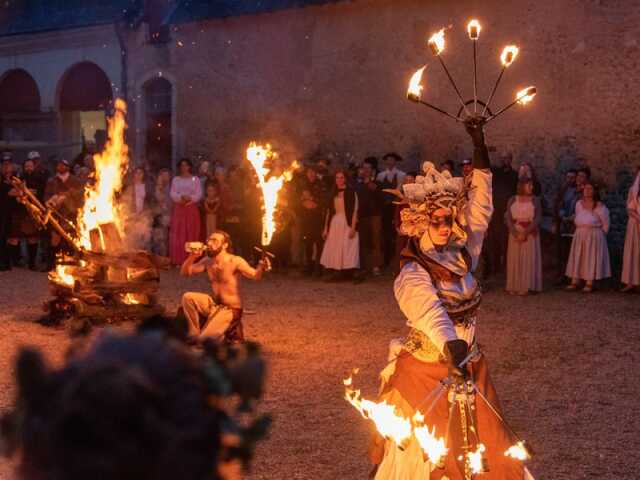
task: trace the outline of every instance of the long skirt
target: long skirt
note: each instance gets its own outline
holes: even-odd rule
[[[542,266],[540,240],[539,235],[528,235],[526,242],[519,242],[511,233],[508,240],[507,261],[507,273],[506,290],[510,292],[517,292],[538,291],[542,291]]]
[[[565,273],[567,277],[589,281],[597,280],[610,277],[611,273],[609,254],[605,233],[601,228],[585,227],[577,227],[573,239],[569,259]]]
[[[321,256],[320,263],[326,268],[336,270],[344,270],[358,268],[360,264],[359,255],[359,238],[357,232],[354,238],[349,238],[350,227],[347,223],[345,213],[336,213],[331,220],[328,233]]]
[[[170,257],[172,264],[177,265],[182,264],[188,255],[185,250],[185,242],[200,241],[201,216],[198,206],[194,204],[187,205],[175,204],[172,213],[170,228]]]
[[[625,238],[623,262],[623,266],[621,278],[622,283],[627,285],[640,286],[640,222],[629,216]]]
[[[460,412],[456,407],[453,412],[449,437],[449,450],[444,461],[444,468],[438,468],[423,457],[422,451],[414,437],[402,451],[392,440],[387,440],[376,434],[370,448],[371,461],[379,466],[375,479],[380,480],[464,480],[464,463],[458,459],[462,454],[463,441]],[[402,350],[396,362],[395,370],[388,382],[383,388],[380,400],[385,400],[396,407],[405,418],[413,418],[417,409],[424,414],[431,401],[424,402],[425,398],[433,391],[448,374],[446,364],[438,362],[424,362]],[[475,401],[476,409],[475,422],[479,439],[467,428],[469,443],[474,451],[478,442],[487,447],[482,457],[487,458],[490,474],[487,478],[505,480],[523,480],[531,477],[521,462],[505,455],[505,451],[516,441],[482,399],[476,394]],[[502,416],[500,404],[489,374],[486,359],[482,356],[477,360],[471,363],[469,369],[478,388]],[[430,413],[425,416],[425,423],[432,430],[435,426],[435,436],[445,438],[449,417],[450,405],[445,392],[439,399]]]

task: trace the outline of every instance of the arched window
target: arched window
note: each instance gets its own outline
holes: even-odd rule
[[[108,77],[102,69],[92,62],[81,62],[70,67],[63,76],[58,87],[58,104],[61,115],[61,135],[63,141],[71,145],[65,155],[71,158],[76,157],[82,157],[86,151],[100,150],[104,147],[107,131],[106,115],[109,111],[113,102],[112,84]]]
[[[146,133],[145,152],[147,162],[151,169],[172,168],[172,152],[173,148],[172,127],[172,85],[167,79],[157,77],[144,84],[143,89],[144,96]]]
[[[40,111],[40,94],[36,83],[29,73],[20,69],[8,71],[0,81],[0,113],[31,113]]]
[[[62,111],[95,111],[108,109],[113,100],[113,95],[110,81],[102,69],[93,63],[89,62],[82,62],[73,66],[64,74],[60,88],[59,103],[59,109]]]

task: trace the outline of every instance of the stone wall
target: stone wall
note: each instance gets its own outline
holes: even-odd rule
[[[454,112],[459,105],[437,61],[427,51],[425,38],[442,26],[452,26],[447,32],[446,62],[465,94],[471,96],[471,42],[466,38],[465,27],[468,18],[477,17],[484,27],[479,45],[480,93],[486,97],[499,71],[499,53],[505,44],[514,43],[521,47],[521,54],[505,78],[494,102],[494,108],[509,103],[517,89],[534,83],[540,93],[531,106],[514,109],[488,127],[488,139],[499,150],[512,150],[519,161],[532,161],[545,176],[583,156],[599,177],[612,183],[616,171],[638,163],[640,143],[639,101],[634,89],[639,72],[640,3],[621,0],[523,0],[508,2],[497,0],[469,1],[425,0],[359,0],[267,14],[218,19],[177,26],[172,30],[172,40],[162,54],[134,39],[139,48],[132,48],[131,80],[161,69],[175,81],[177,122],[175,135],[178,154],[238,161],[249,139],[268,139],[283,150],[304,158],[316,154],[331,155],[342,161],[395,150],[405,156],[407,169],[426,159],[460,158],[470,151],[460,125],[404,99],[409,76],[418,67],[427,62],[425,99]]]

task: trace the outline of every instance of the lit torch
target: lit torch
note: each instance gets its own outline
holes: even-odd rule
[[[436,465],[443,465],[444,459],[448,451],[443,438],[439,438],[435,436],[435,425],[432,432],[424,423],[424,417],[418,410],[413,418],[414,430],[414,434],[419,444],[423,451],[427,456],[430,462]]]
[[[412,434],[412,425],[410,420],[396,413],[396,407],[383,401],[378,403],[362,398],[360,391],[353,388],[353,379],[350,377],[343,381],[345,388],[345,398],[365,419],[369,419],[373,421],[378,432],[385,438],[393,440],[401,449],[408,442]]]
[[[269,144],[264,146],[251,142],[246,153],[247,158],[255,170],[258,180],[258,184],[262,191],[264,212],[262,220],[262,233],[261,242],[262,246],[269,246],[276,229],[276,225],[274,217],[277,205],[279,191],[282,189],[285,181],[289,181],[292,177],[292,171],[297,168],[297,162],[293,163],[289,170],[278,176],[269,176],[271,169],[265,164],[277,157],[277,153],[272,150]]]
[[[486,450],[485,444],[478,444],[476,451],[467,452],[466,457],[467,467],[472,474],[486,473],[488,470],[488,466],[486,460],[482,455]]]
[[[506,70],[515,60],[519,52],[519,48],[514,45],[509,45],[504,48],[502,52],[500,57],[502,65],[502,68],[493,88],[488,100],[482,112],[482,116],[486,112],[493,98],[499,84]]]
[[[424,105],[452,118],[457,121],[462,121],[460,118],[453,115],[440,108],[433,105],[421,99],[422,92],[424,87],[421,83],[424,70],[426,69],[426,65],[419,69],[412,75],[407,92],[407,98],[411,101]]]
[[[458,97],[462,106],[469,116],[471,114],[467,107],[457,86],[444,62],[441,54],[445,47],[445,36],[444,38],[445,29],[443,28],[435,33],[429,38],[428,43],[433,55],[437,57]]]
[[[536,87],[531,86],[517,92],[515,100],[500,110],[495,114],[488,118],[485,123],[487,123],[500,115],[509,109],[516,104],[525,105],[531,102],[537,93]]]
[[[468,23],[467,28],[469,37],[473,42],[473,75],[474,105],[474,113],[477,113],[477,45],[481,28],[480,23],[475,18]]]

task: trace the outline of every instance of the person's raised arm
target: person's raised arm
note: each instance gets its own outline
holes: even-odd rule
[[[203,253],[191,253],[187,258],[182,265],[179,273],[183,276],[189,277],[196,274],[204,272],[206,269],[206,258],[201,258]]]
[[[482,119],[474,117],[465,121],[465,129],[472,139],[474,151],[473,152],[473,168],[482,170],[490,168],[490,162],[487,148],[485,142],[483,128],[484,123]]]

